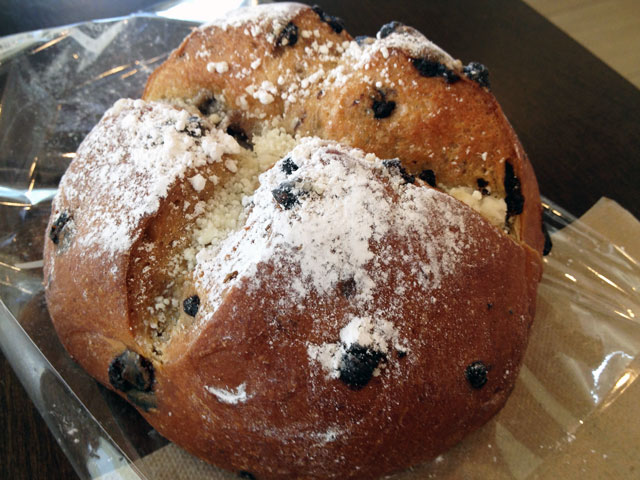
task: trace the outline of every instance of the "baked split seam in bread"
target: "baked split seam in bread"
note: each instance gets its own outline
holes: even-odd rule
[[[256,478],[374,478],[433,458],[485,423],[504,405],[517,376],[534,316],[543,245],[539,193],[533,169],[489,88],[486,68],[475,62],[464,67],[413,29],[393,22],[382,27],[376,38],[351,39],[340,20],[318,9],[296,4],[275,4],[244,9],[194,31],[149,78],[142,100],[119,100],[86,137],[61,181],[47,232],[44,275],[46,297],[53,323],[66,349],[91,375],[123,396],[164,436],[211,463]]]

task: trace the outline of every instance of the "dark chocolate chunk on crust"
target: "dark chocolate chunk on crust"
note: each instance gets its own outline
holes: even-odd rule
[[[524,205],[524,197],[521,190],[521,183],[519,179],[515,174],[513,166],[508,160],[505,164],[505,171],[504,184],[506,195],[505,200],[507,208],[507,219],[511,217],[522,213]]]
[[[436,179],[435,172],[430,169],[426,169],[424,170],[418,174],[418,177],[432,187],[436,187]]]
[[[209,96],[204,99],[198,103],[197,107],[200,112],[204,115],[209,115],[215,111],[216,100],[214,96]]]
[[[297,195],[293,192],[294,186],[292,182],[284,182],[277,188],[272,190],[272,194],[277,203],[281,205],[285,210],[288,210],[299,203]]]
[[[477,185],[480,189],[485,188],[489,185],[489,182],[486,180],[482,178],[478,178],[476,181]]]
[[[339,371],[340,373],[340,380],[353,390],[359,390],[366,386],[373,376],[373,372],[378,366],[381,360],[385,358],[384,354],[362,346],[358,344],[352,344],[343,355]]]
[[[246,149],[253,150],[253,144],[245,132],[242,128],[236,125],[229,125],[226,130],[227,134],[232,136],[238,143],[242,147]]]
[[[180,130],[192,137],[197,138],[201,137],[206,134],[207,130],[201,122],[200,118],[196,116],[190,116],[183,130]]]
[[[397,30],[397,28],[403,25],[401,22],[396,21],[392,21],[382,26],[377,34],[377,38],[381,39],[385,38]]]
[[[468,78],[474,81],[483,87],[490,88],[489,79],[489,71],[483,64],[476,62],[471,62],[463,68],[463,71]]]
[[[396,102],[387,100],[385,93],[381,90],[377,90],[376,95],[372,100],[372,109],[374,114],[374,118],[379,119],[383,119],[389,117],[393,112],[396,106]]]
[[[190,316],[195,317],[199,309],[200,304],[200,300],[198,295],[194,295],[187,298],[183,301],[183,309],[186,314]]]
[[[480,361],[476,361],[467,366],[465,370],[465,376],[472,388],[476,389],[480,389],[486,384],[487,380],[487,368],[484,363]]]
[[[283,161],[281,165],[281,169],[286,175],[290,175],[299,168],[297,164],[295,164],[291,158],[287,156]]]
[[[62,212],[55,221],[52,225],[49,232],[49,237],[54,244],[58,245],[63,234],[63,230],[66,225],[70,219],[70,217],[67,212]]]
[[[345,28],[344,21],[338,17],[332,16],[324,12],[322,8],[317,5],[313,5],[312,9],[320,18],[324,22],[328,24],[337,34],[341,33]]]
[[[293,46],[297,43],[298,37],[298,28],[293,22],[289,22],[283,29],[279,34],[276,40],[276,46]]]
[[[117,357],[113,359],[109,366],[108,373],[110,384],[117,390],[125,393],[130,401],[145,410],[148,410],[156,407],[156,401],[153,393],[153,389],[155,382],[155,373],[153,365],[149,360],[135,352],[128,349]]]
[[[387,168],[393,173],[401,175],[405,182],[413,184],[415,182],[415,178],[412,174],[411,176],[402,165],[399,159],[392,159],[388,160],[383,160],[383,165]]]
[[[355,280],[352,276],[351,278],[338,282],[338,288],[340,292],[344,297],[349,298],[353,296],[356,292],[356,284]]]
[[[415,58],[411,60],[416,69],[417,69],[421,76],[428,77],[443,77],[447,83],[454,83],[461,79],[457,74],[442,64],[425,58]]]
[[[489,182],[486,180],[482,178],[477,178],[476,182],[479,189],[481,191],[482,195],[486,196],[490,194],[490,192],[488,188]]]

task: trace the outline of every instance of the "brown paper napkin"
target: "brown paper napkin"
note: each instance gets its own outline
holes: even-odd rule
[[[577,222],[553,235],[554,249],[545,262],[545,276],[539,290],[538,311],[524,365],[513,393],[504,409],[490,422],[454,448],[434,461],[396,475],[395,479],[444,478],[491,479],[624,478],[640,476],[640,414],[636,412],[640,399],[640,382],[634,382],[640,369],[640,321],[640,312],[637,293],[640,286],[640,268],[633,258],[640,258],[640,222],[612,200],[602,198]],[[193,457],[172,443],[134,463],[149,479],[165,480],[234,479],[236,474],[219,470]],[[103,478],[138,478],[125,472],[115,472]]]

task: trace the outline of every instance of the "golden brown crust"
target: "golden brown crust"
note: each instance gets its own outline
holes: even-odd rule
[[[499,236],[485,223],[472,234],[491,239],[474,255],[500,258],[464,272],[443,291],[435,294],[434,307],[424,312],[424,298],[406,301],[406,323],[399,326],[402,337],[420,340],[420,346],[402,359],[403,376],[401,380],[376,377],[363,390],[353,391],[341,382],[313,382],[305,369],[291,366],[308,364],[306,342],[319,343],[337,338],[340,332],[330,326],[320,335],[314,331],[311,318],[346,310],[342,297],[307,297],[303,314],[279,308],[278,300],[288,295],[286,277],[290,272],[265,266],[261,274],[280,287],[272,290],[267,298],[248,295],[246,285],[239,285],[229,292],[215,317],[183,351],[183,343],[176,344],[176,361],[164,365],[165,374],[181,390],[195,393],[201,417],[193,415],[191,425],[172,423],[159,431],[202,458],[226,467],[254,472],[258,478],[370,478],[433,458],[485,423],[502,407],[513,387],[526,345],[534,307],[535,282],[523,282],[523,278],[538,278],[541,269],[535,253]],[[201,385],[214,383],[233,386],[243,383],[255,394],[251,401],[237,407],[212,403]],[[485,389],[473,390],[465,378],[465,367],[480,358],[490,367],[490,380]],[[231,447],[220,451],[220,442],[211,442],[210,432],[202,433],[202,421],[214,431],[232,435]],[[318,433],[333,429],[346,431],[334,442],[320,443]],[[179,408],[185,400],[177,397],[169,408]],[[274,339],[275,347],[265,348],[266,339]],[[394,296],[394,282],[384,295]],[[233,309],[243,312],[240,318],[229,311]],[[429,324],[428,329],[422,330],[420,324]],[[198,372],[197,377],[183,373]]]
[[[467,206],[419,181],[407,185],[378,165],[366,177],[398,205],[403,195],[424,199],[425,211],[408,203],[407,218],[422,211],[424,237],[392,228],[367,244],[374,258],[383,259],[384,269],[373,263],[362,266],[366,278],[378,278],[375,296],[358,302],[339,285],[329,290],[307,288],[300,299],[293,295],[293,279],[304,280],[297,247],[260,257],[251,273],[235,272],[228,284],[210,283],[197,270],[180,279],[172,278],[171,263],[185,246],[197,203],[217,194],[216,181],[196,189],[195,174],[225,182],[233,177],[223,161],[235,154],[231,145],[223,153],[207,150],[206,137],[215,130],[203,117],[194,120],[199,132],[189,131],[177,110],[157,103],[124,103],[110,111],[83,144],[62,183],[54,205],[45,248],[45,291],[52,319],[65,348],[92,376],[130,400],[160,433],[203,459],[230,470],[251,472],[257,478],[374,478],[436,456],[482,425],[502,407],[515,383],[535,311],[536,288],[541,275],[540,201],[535,176],[519,142],[490,92],[463,76],[456,82],[420,74],[403,48],[373,49],[362,65],[310,48],[312,41],[329,40],[335,45],[351,39],[344,30],[338,33],[309,8],[292,7],[291,17],[263,23],[259,36],[245,33],[251,23],[197,29],[150,78],[144,98],[200,102],[212,95],[223,105],[228,122],[252,136],[271,120],[289,132],[340,141],[387,158],[399,157],[410,172],[432,169],[443,186],[475,185],[478,178],[486,179],[493,191],[505,195],[506,162],[512,166],[524,198],[523,213],[516,215],[511,236],[505,234]],[[373,317],[383,311],[408,348],[389,343],[380,371],[361,388],[332,376],[309,348],[340,343],[350,318]],[[290,102],[268,90],[257,92],[251,86],[268,80],[273,86],[288,68],[298,79],[341,66],[345,79],[325,83]],[[150,325],[155,299],[177,290],[183,299],[195,294],[203,302],[194,318],[181,313],[176,327],[160,342],[161,330]],[[219,260],[226,268],[234,255],[257,242],[266,231],[277,231],[275,216],[289,214],[278,206],[262,223],[250,219]],[[135,169],[121,175],[153,192],[135,198],[94,180],[119,161]],[[340,165],[365,165],[354,152],[330,143],[320,147],[320,163],[331,157]],[[294,46],[273,43],[289,20],[297,26],[299,36]],[[486,368],[486,384],[474,385],[467,375],[468,367],[479,360]],[[172,170],[171,145],[184,143],[187,156],[180,170]],[[122,364],[128,362],[147,376],[131,389]],[[392,114],[375,119],[373,101],[396,102]],[[303,193],[296,207],[311,213],[315,189]],[[148,132],[152,163],[134,150]],[[456,67],[443,51],[428,53],[451,69]],[[261,59],[256,68],[249,67],[246,50]],[[118,235],[97,235],[95,230],[110,229],[114,221]],[[451,272],[437,266],[451,253]],[[303,171],[309,153],[293,157]],[[161,146],[162,137],[152,138],[154,129],[172,138]],[[132,125],[144,127],[138,137],[127,131]],[[444,237],[451,239],[450,252],[438,243]],[[155,169],[170,172],[158,179]],[[252,74],[234,78],[244,68]]]
[[[368,478],[433,457],[459,441],[467,433],[484,424],[502,406],[512,388],[526,344],[534,309],[535,283],[522,281],[539,277],[540,267],[536,254],[500,235],[487,222],[477,222],[469,236],[486,239],[465,263],[467,267],[444,289],[434,293],[433,307],[424,312],[424,299],[418,295],[404,304],[406,323],[399,326],[401,336],[422,340],[403,361],[403,380],[392,382],[374,378],[366,388],[355,392],[340,382],[314,382],[305,370],[290,367],[308,364],[306,342],[320,343],[340,335],[333,327],[320,333],[313,330],[312,318],[349,310],[344,297],[306,297],[303,312],[281,310],[279,300],[288,296],[290,272],[266,264],[259,274],[277,287],[266,297],[247,293],[246,285],[238,285],[229,292],[213,319],[200,331],[189,331],[184,339],[176,335],[163,363],[155,363],[157,410],[143,413],[160,433],[197,455],[225,468],[255,472],[261,478]],[[101,280],[102,289],[114,292],[109,295],[98,292],[99,303],[85,302],[79,310],[77,290],[69,289],[70,280],[59,271],[65,269],[65,260],[77,259],[72,250],[56,257],[57,280],[46,288],[50,311],[62,340],[77,361],[102,383],[109,386],[108,365],[127,348],[142,351],[126,328],[109,331],[101,325],[99,335],[93,322],[81,328],[80,318],[126,319],[122,306],[116,317],[104,316],[105,310],[86,311],[87,306],[103,307],[115,296],[122,302],[128,296],[124,287]],[[251,402],[241,405],[224,405],[207,392],[202,386],[216,383],[230,386],[246,383],[255,395]],[[473,390],[464,377],[465,367],[479,358],[491,367],[487,389]],[[320,443],[317,432],[329,431],[337,425],[348,431],[348,436],[329,443]],[[81,290],[96,284],[97,280],[82,276],[74,282]],[[391,282],[379,301],[394,295],[395,284]],[[277,348],[265,349],[266,339],[276,339]],[[392,263],[389,267],[410,274],[406,268]],[[415,332],[421,323],[428,323],[429,328]],[[54,288],[58,285],[67,289],[62,295]],[[476,261],[493,257],[499,261]],[[265,318],[275,318],[277,322],[265,322]]]
[[[505,163],[510,163],[521,183],[524,205],[515,222],[516,235],[537,251],[542,252],[544,242],[541,226],[541,209],[537,182],[528,159],[496,100],[487,89],[465,76],[459,67],[453,72],[459,79],[451,84],[442,76],[425,77],[414,64],[415,59],[446,55],[427,44],[420,54],[407,50],[415,44],[428,43],[418,32],[403,26],[383,39],[367,42],[361,47],[339,45],[351,38],[344,29],[338,34],[311,9],[303,8],[290,19],[298,28],[297,42],[292,46],[278,46],[273,39],[278,33],[277,27],[270,38],[263,30],[258,36],[249,35],[245,24],[227,26],[213,25],[195,30],[149,78],[143,96],[147,100],[181,100],[198,105],[203,100],[215,97],[235,125],[251,135],[262,127],[261,117],[275,120],[291,134],[319,136],[369,151],[381,158],[400,158],[412,174],[427,169],[435,171],[438,183],[447,186],[466,185],[476,189],[478,179],[486,180],[491,191],[505,195]],[[277,90],[272,102],[264,104],[246,92],[269,81]],[[388,117],[376,119],[372,109],[373,101],[395,102],[395,107]],[[213,66],[225,61],[229,69],[219,73]],[[320,32],[305,39],[300,32]],[[260,60],[256,68],[249,67],[252,61]],[[321,51],[318,45],[331,47]]]

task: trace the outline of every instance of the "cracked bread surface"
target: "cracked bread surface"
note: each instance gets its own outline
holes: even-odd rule
[[[509,125],[486,88],[465,76],[461,64],[405,26],[386,27],[376,40],[352,41],[337,19],[300,5],[284,5],[246,10],[198,30],[151,77],[143,100],[120,100],[81,145],[54,201],[45,251],[45,288],[52,320],[67,350],[93,376],[131,401],[161,434],[211,463],[260,478],[375,478],[436,456],[487,421],[502,407],[515,382],[533,318],[541,261],[534,228],[538,201],[534,174]]]
[[[291,135],[309,135],[332,140],[374,153],[381,158],[399,158],[410,173],[417,175],[426,170],[434,172],[437,184],[444,188],[465,187],[477,190],[479,181],[485,184],[484,190],[508,199],[508,226],[515,236],[541,253],[544,244],[538,186],[531,165],[514,132],[488,88],[465,67],[414,29],[397,24],[392,28],[383,28],[376,38],[353,40],[346,30],[335,31],[316,11],[298,4],[278,4],[278,12],[267,14],[269,6],[260,7],[250,20],[243,16],[209,24],[195,30],[150,77],[143,95],[143,99],[182,102],[201,108],[225,111],[225,121],[250,137],[268,124],[281,127]],[[297,42],[284,45],[276,40],[288,24],[296,25]],[[378,114],[382,104],[386,105],[387,114],[382,119]],[[227,67],[221,70],[216,68],[222,61]]]

